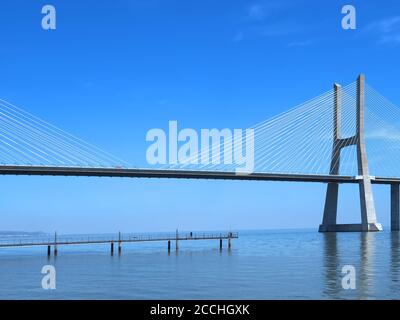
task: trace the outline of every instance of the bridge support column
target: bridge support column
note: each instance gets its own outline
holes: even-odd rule
[[[381,231],[382,227],[380,223],[377,223],[375,208],[372,189],[372,185],[369,177],[364,176],[359,183],[360,200],[361,212],[361,219],[362,221],[361,226],[361,230],[356,231]]]
[[[111,251],[111,255],[114,255],[114,242],[111,242],[110,247]]]
[[[392,184],[391,187],[391,230],[394,231],[399,231],[400,229],[400,196],[399,192],[400,192],[399,184]]]
[[[324,213],[323,217],[323,221],[319,228],[319,232],[326,232],[333,231],[337,225],[337,214],[339,183],[328,183],[326,195]]]
[[[51,255],[51,247],[49,244],[47,247],[47,256],[50,257]]]
[[[222,237],[219,241],[219,246],[220,250],[222,250],[223,244]]]
[[[378,231],[382,230],[382,226],[377,223],[371,180],[369,174],[368,163],[365,142],[365,129],[364,125],[365,113],[365,79],[364,75],[360,75],[357,80],[357,147],[358,169],[358,173],[362,178],[359,182],[360,201],[361,213],[362,231]]]
[[[168,240],[168,253],[170,253],[171,249],[171,242],[172,241]]]
[[[345,144],[345,143],[350,145],[353,141],[349,140],[343,141],[341,138],[341,99],[342,93],[340,85],[334,83],[334,97],[333,120],[333,143],[330,174],[335,175],[339,175],[340,161],[340,153]],[[338,199],[339,183],[332,182],[327,184],[327,188],[324,211],[322,223],[319,228],[320,232],[336,231],[337,223],[337,215]]]
[[[357,156],[360,200],[361,216],[361,224],[337,224],[337,216],[338,194],[339,185],[336,183],[329,183],[327,189],[324,212],[323,221],[319,228],[319,232],[357,231],[378,231],[382,230],[382,226],[377,222],[374,203],[371,180],[369,173],[365,142],[364,114],[365,110],[365,77],[361,74],[357,80],[357,101],[356,134],[351,138],[341,138],[341,87],[335,83],[334,87],[333,134],[333,148],[332,152],[330,174],[338,176],[340,167],[340,155],[341,149],[350,146],[355,145],[357,149]]]

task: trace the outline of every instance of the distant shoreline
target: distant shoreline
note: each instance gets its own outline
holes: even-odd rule
[[[46,235],[46,233],[42,231],[36,231],[32,232],[24,231],[0,231],[0,236],[31,236],[42,235]]]

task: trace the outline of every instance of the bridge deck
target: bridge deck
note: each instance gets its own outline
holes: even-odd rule
[[[61,167],[34,166],[0,166],[0,175],[33,175],[56,176],[71,176],[116,177],[145,178],[164,178],[187,179],[207,179],[230,180],[249,180],[272,181],[305,182],[315,182],[326,183],[330,182],[347,183],[356,183],[360,180],[355,176],[330,175],[298,174],[270,173],[258,173],[242,174],[234,172],[212,171],[178,170],[150,169],[106,168]],[[380,177],[372,177],[372,183],[377,184],[400,184],[400,178]]]

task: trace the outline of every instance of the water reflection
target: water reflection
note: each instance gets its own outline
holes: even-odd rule
[[[339,258],[338,254],[337,235],[336,233],[323,233],[324,243],[324,254],[323,269],[325,280],[325,284],[323,288],[323,295],[333,299],[338,297],[341,290],[341,283],[339,279],[338,275],[341,271],[339,266],[340,266]]]
[[[375,285],[374,286],[375,265],[374,261],[375,255],[375,251],[376,233],[327,233],[323,234],[324,240],[324,255],[323,266],[324,280],[323,295],[330,299],[352,298],[363,299],[373,298]],[[342,267],[346,265],[351,265],[355,267],[356,271],[356,290],[346,290],[342,288],[342,280],[345,274],[342,274]],[[356,241],[360,245],[354,245]]]
[[[358,268],[357,269],[358,274],[356,287],[357,287],[356,291],[359,299],[366,299],[374,297],[374,291],[375,285],[374,281],[375,279],[374,275],[379,274],[375,272],[375,265],[374,261],[375,257],[375,242],[377,234],[372,232],[363,232],[359,233],[360,245],[360,253],[361,260]]]
[[[394,232],[395,231],[391,232],[391,244],[390,277],[390,288],[392,292],[399,292],[400,290],[400,283],[399,279],[400,269],[400,258],[399,249],[400,243],[399,238],[400,234],[398,231]]]

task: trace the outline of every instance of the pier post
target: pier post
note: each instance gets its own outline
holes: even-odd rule
[[[57,232],[55,232],[54,243],[54,256],[57,256],[58,255],[57,240]]]
[[[168,253],[170,253],[171,249],[171,242],[172,241],[168,240]]]
[[[400,198],[399,193],[400,191],[399,184],[391,184],[391,230],[394,231],[399,231],[400,229],[399,217],[400,213]]]
[[[118,254],[121,255],[122,251],[122,247],[121,240],[122,242],[121,236],[121,232],[119,232],[118,248]]]
[[[49,244],[47,247],[47,256],[50,257],[51,255],[51,247]]]
[[[114,242],[111,242],[111,255],[115,254],[114,253]]]
[[[222,250],[223,245],[222,238],[220,238],[219,245],[220,250]]]
[[[178,239],[179,237],[178,232],[178,228],[176,231],[176,251],[178,251],[179,247]]]
[[[228,249],[230,250],[232,246],[231,242],[231,238],[229,236],[228,241]]]

